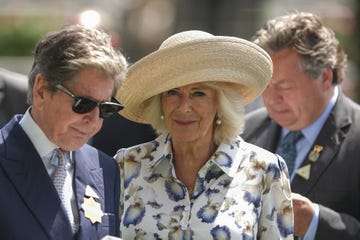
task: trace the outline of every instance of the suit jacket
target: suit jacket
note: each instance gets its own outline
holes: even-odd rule
[[[27,89],[28,84],[26,76],[21,74],[16,73],[0,68],[0,127],[6,123],[16,114],[23,113],[29,107],[26,103]]]
[[[112,235],[119,236],[119,168],[115,160],[89,145],[85,145],[74,152],[74,182],[75,192],[80,221],[80,228],[76,235],[72,236],[71,227],[56,190],[39,155],[19,123],[22,115],[17,115],[0,130],[0,239],[34,239],[38,240],[49,239],[67,240],[72,239],[100,239],[106,235]],[[104,214],[100,222],[92,223],[85,215],[81,205],[84,201],[86,186],[91,186],[99,198],[95,201],[99,203]]]
[[[321,145],[323,148],[317,161],[313,162],[306,158],[300,167],[310,164],[311,168],[310,175],[310,179],[307,180],[298,175],[295,176],[291,184],[292,192],[300,193],[319,205],[320,209],[319,223],[316,235],[316,240],[360,239],[360,124],[360,106],[355,103],[341,93],[333,109],[316,139],[313,145]],[[248,114],[245,119],[245,130],[242,136],[245,140],[269,150],[275,152],[281,131],[281,127],[268,117],[265,107]]]

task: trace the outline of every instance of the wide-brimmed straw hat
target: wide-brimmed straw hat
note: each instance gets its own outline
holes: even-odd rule
[[[189,84],[212,81],[233,83],[243,98],[244,103],[248,104],[260,95],[268,83],[272,75],[272,62],[270,56],[261,48],[255,44],[246,40],[234,37],[224,36],[215,36],[206,32],[195,30],[178,33],[170,37],[163,42],[159,49],[139,60],[128,69],[127,78],[118,91],[116,97],[121,102],[126,106],[119,114],[131,120],[142,123],[147,123],[143,117],[144,107],[143,103],[148,99],[163,92]]]

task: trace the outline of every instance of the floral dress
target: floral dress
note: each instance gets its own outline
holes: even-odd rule
[[[119,150],[115,157],[120,165],[121,179],[120,214],[122,239],[202,239],[206,240],[217,239],[234,239],[239,240],[262,239],[266,240],[293,239],[293,215],[288,174],[284,160],[278,156],[244,141],[239,136],[230,144],[220,144],[216,151],[198,173],[196,184],[191,197],[185,185],[177,179],[174,169],[170,135],[161,135],[154,141]]]

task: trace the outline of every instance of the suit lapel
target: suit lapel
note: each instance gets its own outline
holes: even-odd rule
[[[323,147],[323,149],[319,157],[316,162],[309,161],[309,152],[306,156],[301,166],[302,167],[310,164],[311,168],[310,173],[310,178],[307,180],[296,174],[292,183],[292,189],[296,192],[304,195],[308,195],[312,190],[313,187],[331,162],[335,159],[336,154],[337,154],[351,124],[351,121],[349,117],[348,109],[344,103],[343,95],[340,95],[338,102],[333,109],[314,143],[310,151],[312,151],[315,145],[319,145]]]
[[[70,226],[65,214],[61,207],[61,203],[56,191],[39,155],[36,151],[28,137],[18,123],[19,118],[15,120],[15,117],[10,124],[5,126],[2,131],[6,140],[6,154],[5,158],[2,162],[4,169],[20,195],[31,213],[38,221],[50,238],[55,239],[71,239],[72,235]]]
[[[85,195],[86,187],[91,187],[99,198],[94,200],[99,203],[103,212],[105,211],[104,206],[105,206],[104,199],[104,193],[103,172],[99,165],[99,159],[97,151],[90,147],[86,145],[85,146],[74,152],[75,168],[75,177],[74,175],[77,203],[79,211],[80,223],[80,227],[77,235],[77,239],[86,239],[90,236],[94,237],[98,235],[98,230],[100,231],[102,230],[98,228],[99,224],[98,222],[92,223],[89,218],[85,216],[84,208],[81,206],[84,202],[84,199],[90,197]]]

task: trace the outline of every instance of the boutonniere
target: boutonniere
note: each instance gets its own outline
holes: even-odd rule
[[[312,162],[316,162],[318,159],[320,155],[320,152],[324,149],[323,146],[319,145],[314,145],[313,150],[309,153],[308,158],[308,160]],[[296,173],[300,176],[307,180],[310,178],[311,166],[311,164],[308,164],[296,170]]]
[[[103,210],[102,212],[101,205],[95,200],[99,199],[99,198],[95,191],[88,185],[87,185],[85,190],[85,194],[83,204],[82,202],[81,206],[84,211],[84,215],[93,223],[97,222],[101,223],[102,216],[104,215]]]
[[[308,159],[313,162],[316,162],[318,159],[320,155],[320,153],[323,149],[323,146],[319,145],[314,145],[314,146],[313,150],[309,153]]]
[[[311,165],[309,164],[306,165],[296,170],[296,173],[300,176],[307,180],[310,178]]]

